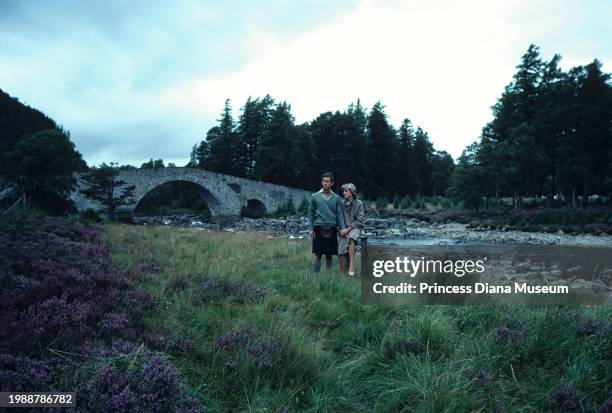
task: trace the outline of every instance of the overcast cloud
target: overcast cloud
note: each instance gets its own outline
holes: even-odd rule
[[[539,46],[546,60],[556,53],[563,55],[562,66],[567,68],[599,58],[608,72],[612,58],[612,32],[607,26],[612,10],[611,1],[486,0],[326,1],[205,2],[199,1],[0,1],[0,89],[45,112],[71,132],[71,136],[89,164],[112,161],[137,165],[153,157],[181,165],[187,162],[190,149],[213,126],[226,98],[231,98],[236,114],[248,96],[270,95],[290,103],[297,122],[307,122],[326,110],[343,110],[359,97],[367,108],[379,99],[385,104],[392,123],[397,127],[405,116],[428,131],[435,147],[458,157],[465,146],[477,138],[483,125],[491,118],[490,109],[510,80],[521,57],[531,42]]]

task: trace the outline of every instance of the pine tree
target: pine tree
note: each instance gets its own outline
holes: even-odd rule
[[[542,80],[538,86],[538,112],[535,120],[536,128],[536,139],[541,150],[544,154],[544,161],[539,166],[536,180],[538,184],[540,194],[547,193],[550,199],[558,192],[558,170],[562,152],[566,147],[566,137],[572,133],[572,127],[573,87],[566,74],[558,66],[561,56],[557,54],[546,65],[543,71]]]
[[[244,175],[248,177],[252,177],[254,172],[255,164],[255,155],[258,145],[261,141],[270,123],[271,113],[274,102],[270,96],[266,94],[265,98],[252,100],[250,96],[242,109],[242,113],[239,119],[238,130],[238,145],[237,150],[240,160],[237,167],[242,171],[244,168]]]
[[[255,154],[255,165],[254,174],[257,179],[273,183],[292,186],[296,184],[295,179],[296,174],[295,163],[295,149],[293,137],[294,131],[294,118],[290,111],[290,105],[284,101],[276,106],[272,113],[269,127],[262,140],[259,144]]]
[[[420,184],[419,173],[416,162],[415,151],[415,139],[413,126],[409,119],[404,119],[399,129],[399,145],[396,175],[396,179],[399,183],[398,191],[401,197],[408,195],[414,196],[419,193],[421,189]]]
[[[348,180],[355,184],[359,190],[367,185],[369,174],[369,167],[367,161],[366,152],[368,145],[366,132],[367,126],[367,120],[365,111],[362,107],[359,98],[356,104],[350,104],[345,114],[346,122],[346,130],[345,135],[348,142],[347,153],[349,159]]]
[[[311,135],[317,151],[317,160],[316,169],[319,176],[324,172],[330,171],[334,173],[337,181],[340,179],[337,175],[336,167],[337,165],[337,131],[339,123],[332,112],[326,112],[321,114],[311,122],[310,127]]]
[[[214,141],[218,135],[218,127],[213,127],[207,134],[207,138],[199,143],[196,148],[195,153],[195,165],[199,168],[205,168],[208,159],[210,155],[210,142]]]
[[[186,167],[190,167],[193,168],[197,167],[198,162],[197,161],[197,150],[198,144],[195,144],[192,148],[191,152],[190,153],[190,159]]]
[[[483,194],[484,196],[483,188],[480,184],[482,177],[482,171],[481,166],[478,161],[479,143],[474,141],[472,144],[465,148],[458,160],[458,162],[451,180],[449,191],[449,195],[463,202],[465,207],[472,208],[478,211],[481,205]]]
[[[316,172],[317,156],[317,152],[310,130],[309,125],[306,123],[301,125],[295,126],[294,130],[295,160],[294,164],[295,168],[295,178],[296,186],[304,189],[317,187],[320,174]]]
[[[380,101],[375,103],[368,117],[368,141],[369,146],[368,151],[368,163],[370,168],[372,179],[366,191],[369,198],[376,198],[396,193],[399,183],[395,181],[393,167],[396,163],[397,143],[395,132],[392,127],[387,121],[387,116],[384,111],[384,107]]]
[[[577,137],[584,151],[587,162],[584,166],[588,172],[581,192],[586,197],[591,193],[602,194],[605,190],[604,180],[607,170],[612,160],[609,155],[612,148],[612,136],[610,132],[610,126],[612,122],[612,88],[610,84],[610,74],[601,72],[602,64],[596,59],[591,63],[585,66],[580,77],[576,99],[576,127]]]
[[[432,195],[431,174],[432,170],[432,159],[434,151],[432,143],[430,142],[428,134],[420,127],[418,127],[415,133],[414,154],[414,160],[416,167],[420,190],[419,195]]]
[[[219,133],[214,135],[209,132],[207,135],[207,140],[210,150],[209,156],[205,163],[204,168],[211,171],[228,174],[232,175],[236,173],[235,164],[236,166],[236,160],[234,151],[236,138],[235,126],[232,114],[230,99],[226,99],[224,109],[219,120],[218,129],[214,131]],[[210,136],[211,140],[208,140]]]
[[[432,197],[442,196],[446,194],[454,168],[454,162],[452,156],[445,151],[435,151],[432,158],[431,170]]]
[[[98,167],[94,167],[90,169],[89,173],[83,176],[83,180],[87,183],[87,187],[80,190],[81,193],[87,197],[100,202],[103,206],[103,210],[107,213],[110,219],[114,219],[117,211],[120,207],[133,202],[133,193],[136,189],[134,185],[127,185],[123,180],[119,179],[119,170],[116,164],[111,162],[110,164],[103,163]]]
[[[539,47],[531,45],[523,56],[511,83],[506,87],[504,92],[493,108],[494,119],[488,126],[489,136],[506,156],[502,157],[504,161],[502,173],[508,178],[504,184],[505,190],[510,191],[515,199],[526,193],[533,194],[538,191],[538,178],[542,175],[540,171],[546,163],[538,140],[537,117],[541,106],[540,91],[539,87],[542,80],[545,66],[539,55]],[[518,153],[527,154],[527,158],[515,155]],[[512,158],[516,164],[508,164]],[[529,148],[529,152],[524,149]]]

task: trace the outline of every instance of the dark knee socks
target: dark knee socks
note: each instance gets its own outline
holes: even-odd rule
[[[313,268],[315,273],[316,273],[320,272],[321,266],[321,260],[322,256],[318,255],[315,255],[315,258],[313,264]],[[326,266],[326,270],[331,270],[332,266],[332,255],[325,255]]]
[[[331,270],[332,266],[332,255],[326,255],[326,268],[327,270]]]
[[[314,272],[316,273],[320,272],[321,266],[321,256],[319,255],[315,255],[315,259],[313,265]]]

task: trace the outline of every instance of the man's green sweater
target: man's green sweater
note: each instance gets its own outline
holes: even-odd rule
[[[330,195],[327,200],[322,190],[311,195],[308,214],[308,220],[310,229],[313,229],[315,225],[336,225],[340,229],[346,228],[342,205],[342,201],[340,197],[332,191],[330,191]]]

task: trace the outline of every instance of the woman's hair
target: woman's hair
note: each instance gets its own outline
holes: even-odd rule
[[[357,191],[355,185],[352,183],[346,183],[348,184],[343,184],[341,188],[342,192],[346,189],[347,189],[350,191],[351,191],[353,198],[357,199]]]

